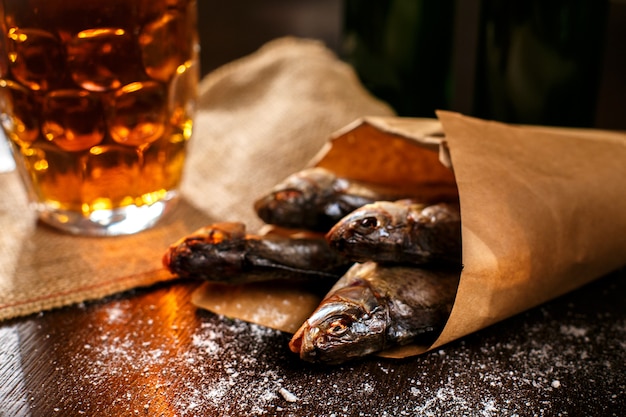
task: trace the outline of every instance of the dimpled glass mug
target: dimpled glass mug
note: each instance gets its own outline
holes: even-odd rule
[[[198,78],[198,44],[195,0],[0,0],[0,122],[9,140],[17,167],[28,189],[29,197],[41,220],[69,233],[98,236],[129,234],[151,227],[175,202],[185,159],[186,145],[191,135]]]

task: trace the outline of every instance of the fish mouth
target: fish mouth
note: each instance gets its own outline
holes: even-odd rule
[[[163,254],[162,259],[162,264],[165,268],[169,270],[171,265],[172,265],[172,252],[175,248],[168,248],[168,250]]]
[[[344,224],[340,222],[336,224],[326,233],[325,238],[329,245],[335,249],[341,252],[345,251],[346,249],[354,244],[364,240],[360,235],[356,233],[351,229],[349,224]]]
[[[290,349],[293,353],[300,354],[302,347],[302,342],[305,333],[308,327],[306,321],[294,334],[288,345]]]

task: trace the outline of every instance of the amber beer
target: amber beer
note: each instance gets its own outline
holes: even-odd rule
[[[0,122],[11,144],[17,165],[29,190],[30,197],[42,220],[64,230],[78,234],[109,235],[133,233],[151,226],[169,209],[176,196],[185,158],[186,145],[191,135],[198,72],[197,63],[196,0],[0,0],[0,21],[2,33],[0,40]]]

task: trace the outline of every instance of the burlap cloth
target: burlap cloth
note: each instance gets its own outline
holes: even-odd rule
[[[252,210],[253,200],[289,174],[304,167],[319,150],[333,132],[363,115],[392,115],[391,109],[366,92],[353,71],[320,43],[308,40],[285,38],[271,42],[252,55],[231,63],[209,74],[201,83],[198,112],[182,189],[183,198],[178,207],[155,228],[132,236],[108,238],[90,238],[65,235],[38,223],[27,205],[26,197],[15,171],[0,175],[0,319],[6,319],[98,298],[134,288],[173,279],[161,266],[161,257],[169,244],[199,227],[214,221],[231,220],[245,221],[251,229],[262,225]]]

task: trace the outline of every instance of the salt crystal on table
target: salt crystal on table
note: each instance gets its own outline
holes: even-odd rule
[[[298,397],[286,389],[281,387],[279,390],[279,392],[284,399],[288,402],[296,402],[298,401]]]

